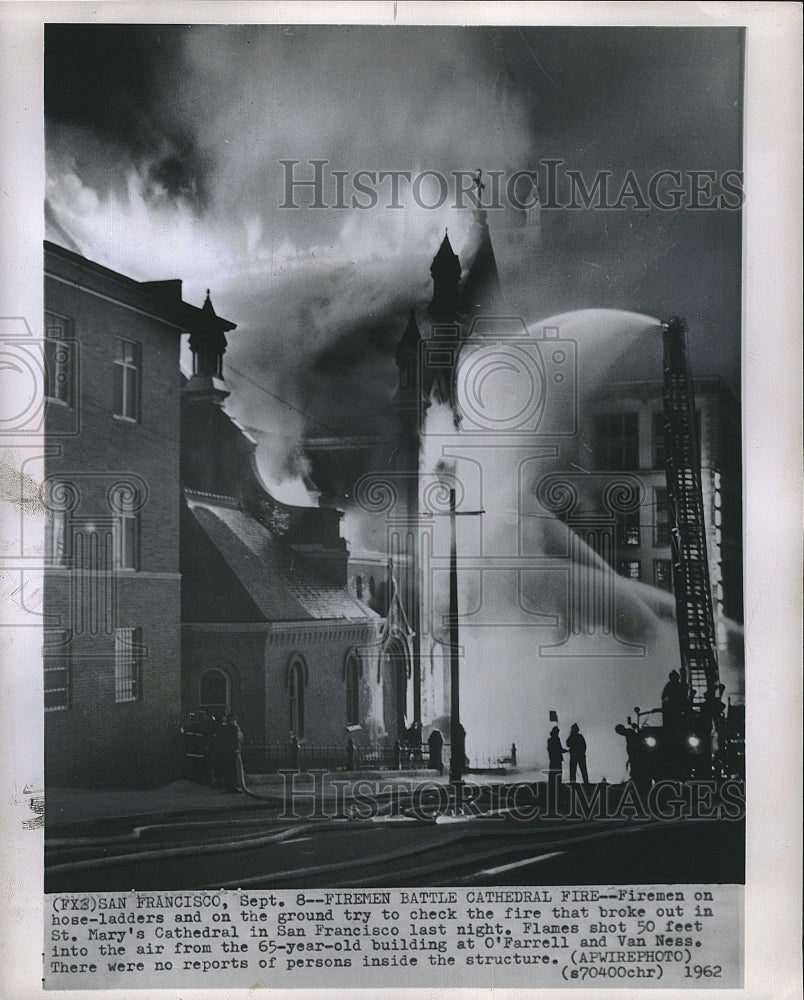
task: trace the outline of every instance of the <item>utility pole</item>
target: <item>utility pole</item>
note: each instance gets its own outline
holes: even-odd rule
[[[449,781],[457,790],[462,780],[463,773],[465,749],[460,720],[459,665],[459,653],[458,649],[459,637],[458,613],[456,529],[456,490],[451,488],[449,494],[450,528],[449,610],[450,666],[450,739],[451,749]]]
[[[456,517],[461,516],[475,516],[483,514],[484,510],[456,512],[456,491],[451,487],[449,495],[450,542],[449,583],[449,628],[450,650],[450,742],[451,748],[449,780],[455,791],[456,807],[460,808],[465,752],[465,735],[460,720],[459,650],[458,598],[456,528]]]

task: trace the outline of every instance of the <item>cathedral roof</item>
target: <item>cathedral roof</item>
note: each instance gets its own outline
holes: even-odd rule
[[[294,551],[254,518],[224,501],[213,503],[187,494],[187,505],[193,516],[240,582],[246,589],[266,620],[275,622],[296,621],[368,620],[379,619],[378,615],[350,596],[346,590],[320,576]]]

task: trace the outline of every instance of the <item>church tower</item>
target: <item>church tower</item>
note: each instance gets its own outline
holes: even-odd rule
[[[193,361],[193,375],[184,389],[185,397],[203,398],[220,404],[229,394],[223,382],[223,356],[227,347],[226,332],[236,329],[236,324],[217,316],[211,301],[209,288],[205,298],[199,321],[190,333],[189,344]]]
[[[463,254],[470,264],[466,273],[446,232],[430,266],[433,283],[432,298],[424,311],[412,310],[395,352],[399,378],[394,404],[398,423],[398,434],[393,462],[394,470],[404,483],[405,529],[404,561],[407,566],[406,585],[402,587],[404,608],[412,631],[412,669],[414,722],[434,723],[443,730],[449,719],[434,705],[429,718],[422,719],[423,675],[429,651],[422,649],[422,588],[420,554],[422,526],[419,507],[420,467],[423,434],[427,411],[433,404],[446,403],[455,411],[454,386],[455,370],[461,347],[470,334],[472,321],[479,315],[491,315],[503,309],[500,279],[485,210],[477,208]]]
[[[182,421],[181,478],[184,486],[203,491],[218,492],[222,481],[233,485],[241,482],[248,455],[253,449],[253,443],[238,440],[237,449],[245,454],[235,454],[231,444],[230,418],[223,412],[222,405],[230,394],[223,379],[223,356],[227,347],[226,333],[236,328],[235,324],[216,315],[208,292],[197,322],[190,331],[189,344],[192,355],[192,374],[183,387],[181,415]]]

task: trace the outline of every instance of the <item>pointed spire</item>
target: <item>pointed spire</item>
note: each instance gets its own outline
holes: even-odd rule
[[[460,298],[460,310],[470,316],[475,316],[489,309],[494,309],[500,305],[501,291],[499,275],[487,220],[487,212],[481,205],[482,192],[485,186],[482,180],[482,169],[478,168],[475,180],[478,203],[473,209],[473,220],[467,241],[462,250],[465,258],[472,260]]]
[[[211,302],[210,289],[207,289],[205,300],[201,309],[197,310],[198,320],[195,326],[190,331],[190,348],[193,354],[195,375],[210,376],[222,378],[222,358],[227,346],[224,330],[234,329],[234,324],[218,317]]]
[[[458,305],[458,288],[461,275],[461,267],[460,262],[451,245],[447,231],[429,269],[434,282],[433,297],[428,307],[429,314],[439,319],[450,319],[456,314]]]
[[[457,255],[455,254],[449,239],[448,229],[445,229],[445,235],[431,265],[430,271],[435,277],[435,272],[438,270],[457,267],[458,275],[460,275],[460,264]]]
[[[202,311],[205,315],[213,318],[217,318],[217,315],[211,302],[210,289],[207,287],[206,294],[206,298],[202,307]]]
[[[501,302],[501,285],[493,247],[488,226],[484,218],[476,221],[474,236],[477,248],[468,273],[460,299],[460,309],[469,316],[475,316],[499,306]]]
[[[406,327],[397,345],[395,356],[398,364],[402,363],[407,359],[413,356],[417,356],[421,339],[421,335],[418,324],[416,319],[415,310],[411,309]]]

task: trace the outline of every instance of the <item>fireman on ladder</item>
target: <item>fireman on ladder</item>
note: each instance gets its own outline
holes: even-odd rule
[[[682,682],[678,671],[672,670],[669,675],[669,679],[661,694],[663,726],[670,731],[677,731],[682,728],[688,708],[688,694]]]

